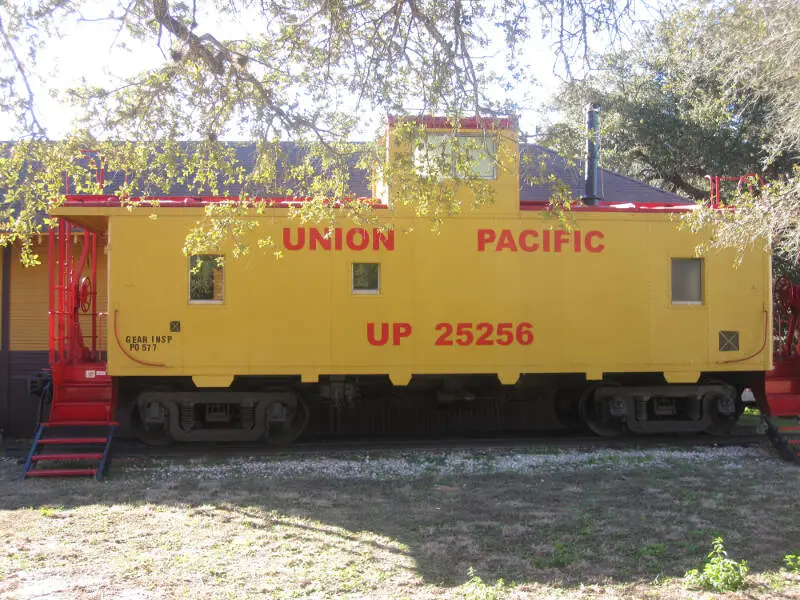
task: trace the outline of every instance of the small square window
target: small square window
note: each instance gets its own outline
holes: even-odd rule
[[[222,303],[224,299],[224,273],[221,255],[204,254],[191,256],[189,263],[189,302],[204,303]]]
[[[703,300],[702,280],[703,278],[703,259],[672,259],[671,264],[671,298],[673,304],[702,304]]]
[[[377,263],[352,263],[352,292],[355,294],[378,294],[380,287],[380,265]]]

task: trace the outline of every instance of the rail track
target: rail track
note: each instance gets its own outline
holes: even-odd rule
[[[639,450],[723,447],[770,447],[770,441],[765,433],[752,426],[737,426],[731,433],[721,436],[702,434],[669,434],[649,436],[625,436],[607,438],[559,430],[548,430],[521,436],[516,431],[509,435],[497,434],[482,436],[391,437],[354,436],[349,438],[315,439],[295,443],[288,446],[272,446],[261,443],[208,443],[204,444],[178,443],[162,447],[149,446],[137,440],[116,440],[112,452],[113,461],[119,463],[136,462],[140,460],[228,459],[240,457],[288,457],[308,455],[320,455],[333,458],[360,453],[373,455],[385,452],[412,451],[444,451],[476,450],[497,451],[507,450],[522,451],[573,450],[591,452],[599,450]],[[29,445],[29,440],[7,440],[3,455],[23,461]]]
[[[312,454],[323,454],[332,456],[357,452],[374,453],[409,450],[436,451],[480,449],[491,450],[511,449],[520,450],[568,449],[589,451],[604,449],[639,449],[744,446],[770,446],[766,434],[757,432],[754,427],[739,427],[726,436],[694,435],[669,435],[646,437],[626,437],[608,438],[556,431],[549,431],[526,436],[514,435],[497,435],[477,437],[459,436],[420,438],[392,437],[373,438],[361,436],[357,437],[297,442],[289,446],[279,447],[253,443],[227,443],[207,444],[200,448],[195,444],[174,444],[167,447],[149,447],[137,441],[119,441],[115,444],[114,455],[115,460],[125,457],[132,458],[201,458],[216,457],[227,458],[239,456],[288,456]]]

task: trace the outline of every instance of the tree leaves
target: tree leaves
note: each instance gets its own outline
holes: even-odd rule
[[[554,38],[558,56],[567,57],[587,50],[586,37],[601,28],[614,38],[631,12],[631,2],[611,3],[604,0],[472,0],[260,0],[184,2],[173,0],[118,0],[107,15],[93,15],[89,0],[38,0],[33,6],[21,0],[9,0],[0,7],[0,41],[8,59],[0,86],[4,112],[19,121],[18,138],[46,139],[29,79],[36,69],[35,53],[49,37],[58,34],[67,17],[100,23],[114,30],[120,45],[150,44],[162,49],[163,60],[148,70],[73,87],[66,94],[82,115],[70,139],[35,146],[7,146],[1,174],[8,185],[4,202],[6,241],[20,240],[42,229],[44,213],[69,192],[114,193],[127,203],[182,187],[197,195],[240,196],[245,204],[216,203],[196,231],[188,232],[187,250],[217,244],[227,235],[236,242],[250,226],[239,222],[259,206],[249,201],[261,191],[310,199],[292,210],[297,218],[330,223],[336,219],[371,220],[371,204],[357,200],[359,190],[352,188],[352,171],[357,168],[388,178],[398,186],[398,199],[435,225],[457,211],[456,188],[468,188],[475,206],[492,202],[492,187],[479,177],[464,177],[451,185],[418,175],[409,159],[390,164],[379,142],[387,123],[365,122],[366,114],[441,114],[457,124],[459,116],[492,117],[519,109],[509,97],[496,100],[499,90],[511,90],[524,76],[516,66],[525,51],[534,19],[543,19],[542,32],[557,32]],[[257,157],[244,166],[222,141],[236,136],[257,142]],[[281,161],[281,143],[290,139],[303,149],[298,161]],[[409,129],[405,134],[411,147],[424,142],[424,131]],[[98,160],[109,175],[105,185],[97,186],[96,174]],[[505,52],[505,63],[492,59],[499,50]],[[248,32],[239,34],[234,25],[244,23]],[[356,146],[351,143],[366,136],[370,141]],[[494,158],[504,168],[502,153]],[[70,190],[63,184],[69,171]]]

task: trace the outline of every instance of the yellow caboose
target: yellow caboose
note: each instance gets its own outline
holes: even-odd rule
[[[736,269],[732,252],[695,256],[699,238],[676,227],[683,206],[604,202],[573,208],[573,228],[562,228],[539,203],[520,200],[519,169],[500,170],[487,163],[481,176],[494,188],[495,202],[448,218],[436,232],[398,200],[390,181],[379,186],[378,220],[393,227],[341,225],[331,230],[290,220],[286,206],[279,204],[258,216],[253,238],[271,235],[284,255],[257,252],[232,260],[228,246],[197,257],[180,253],[186,233],[213,199],[160,198],[158,206],[128,211],[112,197],[72,198],[57,211],[58,216],[98,233],[106,240],[109,339],[106,369],[118,397],[118,414],[130,415],[142,436],[150,441],[293,440],[312,422],[325,420],[314,413],[323,403],[339,411],[368,412],[383,402],[413,410],[449,406],[549,404],[565,422],[585,423],[600,434],[727,430],[740,415],[742,389],[762,390],[764,373],[771,367],[770,256],[753,250]],[[513,124],[496,131],[495,146],[519,166],[519,146]],[[387,153],[403,152],[388,126]],[[466,125],[459,135],[478,135]]]

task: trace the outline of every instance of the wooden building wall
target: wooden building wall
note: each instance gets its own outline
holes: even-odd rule
[[[29,437],[33,432],[36,424],[39,399],[27,394],[27,381],[30,376],[48,367],[48,331],[49,327],[48,304],[49,284],[47,235],[38,240],[35,251],[40,257],[42,264],[35,267],[25,267],[20,263],[20,247],[3,248],[2,277],[2,293],[0,303],[0,337],[2,344],[0,355],[0,428],[7,437]],[[98,308],[105,312],[107,305],[107,262],[103,246],[98,243]],[[103,322],[101,349],[105,349],[108,331],[107,322]]]

